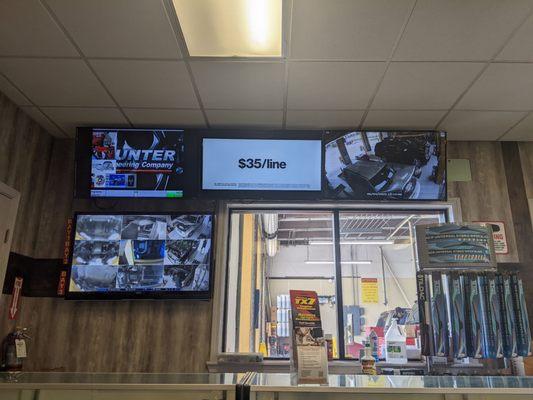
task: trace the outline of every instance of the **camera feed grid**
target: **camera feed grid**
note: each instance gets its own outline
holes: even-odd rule
[[[84,292],[139,291],[208,291],[209,285],[212,216],[208,215],[135,215],[114,216],[98,215],[80,215],[77,220],[70,286],[70,291]]]

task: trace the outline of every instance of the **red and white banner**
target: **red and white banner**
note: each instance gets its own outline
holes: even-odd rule
[[[20,297],[22,289],[23,279],[22,277],[16,277],[14,283],[12,297],[9,309],[9,319],[12,320],[16,319],[16,317],[18,313],[20,302]]]

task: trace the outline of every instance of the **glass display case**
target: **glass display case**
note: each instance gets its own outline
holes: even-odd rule
[[[255,373],[249,372],[245,374],[155,374],[135,373],[131,374],[115,373],[0,373],[0,399],[5,400],[123,400],[171,400],[300,400],[354,400],[359,399],[412,400],[415,395],[420,398],[434,400],[524,400],[533,398],[533,377],[499,376],[408,376],[386,375],[369,376],[365,375],[329,375],[328,385],[297,385],[292,374]]]
[[[533,377],[497,376],[406,376],[384,375],[369,376],[365,375],[330,375],[328,385],[297,385],[290,374],[256,374],[248,379],[249,391],[249,399],[254,400],[348,400],[362,399],[399,400],[413,399],[413,395],[417,395],[426,400],[463,399],[475,400],[488,399],[524,400],[533,398]]]
[[[198,373],[194,374],[126,373],[0,373],[0,400],[28,400],[32,399],[47,400],[119,400],[142,399],[165,400],[169,399],[182,400],[204,399],[215,400],[235,400],[236,385],[243,376],[238,374],[218,374]]]

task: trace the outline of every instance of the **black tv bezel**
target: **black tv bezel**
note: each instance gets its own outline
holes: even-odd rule
[[[323,137],[324,166],[323,171],[323,200],[336,201],[366,203],[372,202],[394,204],[411,203],[448,202],[448,170],[447,165],[448,139],[446,131],[430,129],[425,130],[423,129],[364,129],[357,130],[345,129],[339,130],[325,130]],[[381,199],[357,199],[353,198],[347,199],[340,199],[330,194],[327,188],[327,182],[325,166],[325,153],[326,145],[344,135],[351,133],[371,133],[369,132],[388,133],[394,133],[399,135],[433,133],[440,136],[444,142],[444,171],[445,177],[443,190],[444,194],[444,199],[389,199],[385,198]],[[328,139],[329,135],[333,139]]]
[[[141,211],[123,212],[75,212],[73,216],[73,222],[72,233],[67,272],[67,282],[65,290],[65,299],[68,300],[165,300],[209,300],[212,298],[214,285],[214,264],[215,250],[214,252],[215,239],[214,235],[215,231],[216,218],[215,213],[211,212],[163,212],[145,212]],[[70,291],[70,281],[72,269],[72,262],[75,242],[76,228],[78,217],[85,215],[111,215],[115,216],[138,215],[156,216],[181,215],[206,215],[211,216],[211,241],[209,271],[209,291],[132,291],[128,292],[124,291],[94,292],[78,292]]]
[[[215,200],[251,200],[256,201],[265,200],[280,201],[303,200],[324,200],[324,171],[325,163],[324,152],[325,148],[323,140],[324,136],[324,130],[296,130],[292,131],[270,130],[249,130],[239,129],[231,130],[226,129],[222,130],[196,130],[195,136],[198,138],[199,167],[198,180],[198,191],[199,197]],[[225,190],[203,189],[203,143],[204,139],[236,139],[259,140],[316,140],[320,142],[321,150],[320,183],[321,187],[320,190],[305,191],[263,190]]]
[[[100,126],[98,127],[77,127],[75,143],[75,173],[74,198],[81,199],[142,199],[165,200],[178,200],[196,197],[197,186],[196,183],[198,174],[197,159],[198,150],[196,137],[188,133],[186,129],[180,128],[158,127],[137,128],[121,127],[108,127]],[[92,153],[91,149],[92,141],[92,133],[96,130],[137,131],[148,131],[161,130],[179,132],[183,133],[183,142],[185,146],[184,167],[186,176],[184,177],[185,183],[182,189],[184,196],[176,198],[141,196],[95,196],[91,195],[91,173]]]

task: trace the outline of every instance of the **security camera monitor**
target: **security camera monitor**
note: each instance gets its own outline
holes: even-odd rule
[[[446,200],[446,134],[442,132],[428,131],[429,132],[356,131],[352,132],[326,132],[325,149],[325,176],[327,197],[340,200],[425,200],[442,201]]]
[[[70,299],[117,299],[140,298],[209,298],[211,292],[213,215],[195,212],[194,214],[129,214],[119,215],[97,214],[76,214],[67,296]]]
[[[196,171],[194,164],[194,140],[188,141],[183,131],[167,129],[120,129],[98,128],[79,128],[77,136],[76,167],[76,197],[89,197],[93,198],[110,197],[121,197],[180,198],[190,195],[195,181]]]

